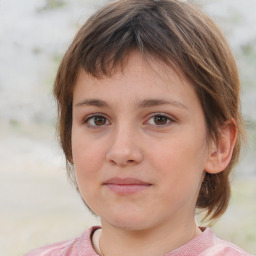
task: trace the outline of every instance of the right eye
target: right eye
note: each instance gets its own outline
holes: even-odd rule
[[[110,123],[106,117],[102,115],[95,114],[93,115],[92,115],[86,118],[83,122],[84,123],[89,127],[94,127],[92,128],[103,126],[111,124]]]

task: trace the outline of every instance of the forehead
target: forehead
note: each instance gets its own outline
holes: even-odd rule
[[[159,81],[172,81],[176,83],[182,84],[184,83],[189,84],[194,87],[192,82],[187,77],[180,66],[172,60],[168,60],[164,61],[160,59],[150,55],[143,55],[136,50],[134,50],[128,54],[119,62],[117,66],[111,66],[111,70],[108,70],[106,75],[102,75],[103,71],[99,71],[96,76],[91,74],[82,68],[78,71],[78,80],[85,79],[93,80],[101,82],[104,80],[120,80],[126,75],[131,76],[130,79],[143,80],[154,80],[154,82]]]
[[[106,76],[99,78],[94,77],[82,70],[80,72],[75,87],[73,96],[74,104],[76,106],[80,102],[95,100],[95,99],[107,102],[113,105],[134,105],[134,103],[144,102],[148,100],[162,102],[179,102],[180,104],[192,109],[194,105],[200,106],[197,96],[190,81],[180,72],[178,67],[174,67],[169,66],[164,63],[153,58],[144,58],[139,54],[135,52],[129,56],[124,66],[121,66],[114,71],[111,76]]]

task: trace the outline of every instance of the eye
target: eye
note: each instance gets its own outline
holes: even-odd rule
[[[110,123],[106,117],[102,115],[97,114],[93,114],[95,115],[92,115],[86,118],[83,122],[83,123],[87,124],[87,126],[91,127],[95,127],[104,126],[110,124]]]
[[[161,126],[165,126],[174,121],[171,117],[167,116],[164,114],[157,114],[153,115],[149,120],[148,118],[148,123],[151,125]]]

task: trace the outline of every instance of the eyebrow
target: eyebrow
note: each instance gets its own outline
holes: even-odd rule
[[[187,107],[182,103],[178,101],[174,100],[155,99],[146,99],[144,100],[138,104],[140,108],[141,107],[143,108],[150,107],[164,105],[170,105],[181,108],[187,109]]]
[[[86,99],[88,100],[83,100],[79,102],[74,106],[78,107],[83,106],[88,106],[103,107],[109,107],[109,105],[104,101],[97,99]]]
[[[184,109],[188,109],[184,104],[178,101],[174,100],[155,99],[146,99],[136,104],[134,104],[141,108],[145,108],[150,107],[164,105],[171,105],[175,107],[183,108]],[[108,103],[104,101],[97,99],[87,99],[81,101],[74,105],[77,107],[84,106],[88,106],[103,107],[109,107]]]

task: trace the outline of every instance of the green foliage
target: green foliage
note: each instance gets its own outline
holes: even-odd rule
[[[37,9],[38,13],[39,12],[55,9],[60,8],[66,5],[66,2],[62,0],[46,0],[46,2],[44,6]]]
[[[243,54],[246,58],[249,64],[252,64],[255,68],[256,71],[256,50],[255,41],[254,43],[252,42],[248,42],[248,43],[242,46],[241,47],[242,52]]]
[[[256,235],[255,230],[256,220],[255,216],[256,206],[256,199],[255,195],[256,191],[256,179],[251,178],[249,179],[236,179],[232,184],[232,199],[228,209],[222,218],[215,224],[213,228],[218,235],[220,237],[225,240],[230,241],[236,244],[246,250],[252,253],[256,251]]]
[[[242,50],[245,55],[249,56],[254,55],[252,56],[256,57],[256,49],[254,45],[250,43],[247,44],[242,46]]]
[[[11,119],[9,122],[10,125],[13,129],[18,130],[21,128],[21,125],[19,121],[14,119]]]
[[[43,51],[38,47],[34,47],[32,50],[33,54],[35,54],[36,55],[41,53]]]

